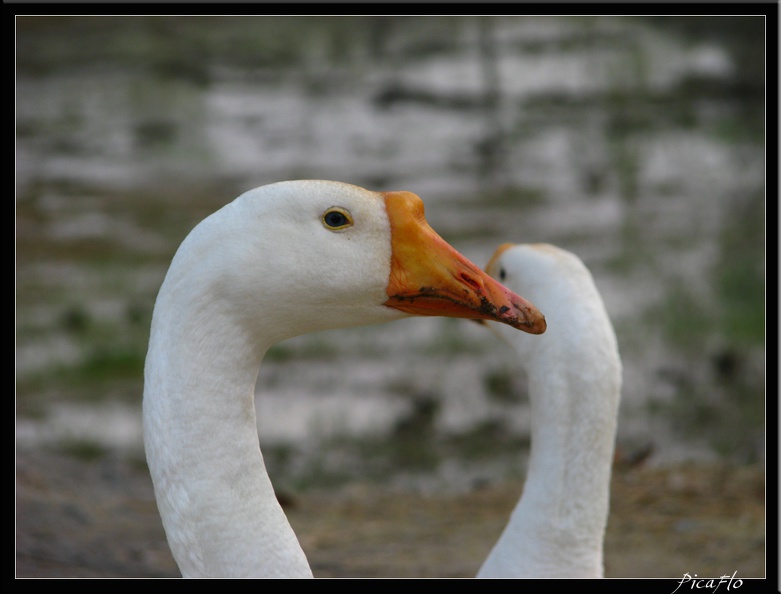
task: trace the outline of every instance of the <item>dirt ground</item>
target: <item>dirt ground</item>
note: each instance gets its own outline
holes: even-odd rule
[[[424,495],[357,483],[336,490],[308,492],[283,498],[291,522],[309,558],[315,577],[472,577],[498,535],[521,490],[521,483],[487,485],[461,495]],[[152,493],[151,482],[142,464],[107,457],[89,464],[58,453],[18,451],[16,474],[16,577],[174,577],[179,575],[167,546]],[[669,577],[679,579],[685,573],[702,576],[734,575],[740,578],[765,576],[765,480],[763,467],[733,467],[725,465],[694,465],[674,468],[616,467],[613,480],[611,510],[605,545],[606,577]]]

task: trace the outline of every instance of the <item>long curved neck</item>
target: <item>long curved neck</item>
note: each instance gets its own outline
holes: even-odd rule
[[[618,402],[618,389],[615,383],[604,383],[605,376],[594,378],[567,371],[567,363],[552,365],[544,352],[531,361],[529,378],[532,421],[531,451],[524,491],[503,533],[479,572],[478,577],[603,577],[603,541],[609,507],[610,482]],[[572,370],[578,365],[570,361]]]
[[[255,344],[231,316],[207,299],[181,299],[193,291],[177,291],[177,283],[165,281],[156,305],[146,366],[143,410],[146,453],[160,512],[172,552],[184,577],[312,577],[308,562],[274,494],[259,448],[254,400],[254,389],[260,362],[269,345]]]

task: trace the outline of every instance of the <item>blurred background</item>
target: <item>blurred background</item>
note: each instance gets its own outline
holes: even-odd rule
[[[663,468],[705,464],[758,469],[762,503],[765,451],[765,22],[763,16],[709,17],[360,17],[17,17],[16,24],[16,435],[18,481],[27,481],[23,453],[38,452],[98,468],[106,460],[131,462],[145,478],[140,415],[146,342],[155,296],[177,246],[196,223],[249,188],[290,178],[334,179],[378,190],[412,190],[425,200],[429,224],[462,253],[482,267],[502,242],[552,242],[576,253],[590,266],[616,328],[625,371],[615,464]],[[423,493],[457,493],[524,476],[530,423],[524,380],[511,356],[479,325],[449,319],[409,319],[385,325],[312,334],[282,343],[270,351],[260,371],[256,400],[263,453],[279,492],[300,493],[362,481]],[[40,546],[44,527],[18,529],[18,545]]]

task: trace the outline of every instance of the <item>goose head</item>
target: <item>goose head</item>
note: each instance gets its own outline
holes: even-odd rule
[[[610,393],[617,393],[620,380],[620,361],[615,333],[601,296],[589,270],[575,254],[549,244],[516,244],[506,243],[497,248],[486,267],[486,272],[512,290],[519,292],[545,309],[548,324],[545,335],[532,340],[524,333],[508,332],[499,324],[488,324],[490,329],[519,353],[524,364],[535,375],[543,375],[543,370],[556,369],[556,377],[577,373],[600,378],[611,385]]]
[[[159,300],[169,298],[181,308],[183,299],[196,309],[203,307],[202,318],[218,313],[273,342],[316,330],[382,322],[411,315],[434,315],[497,321],[533,334],[545,331],[545,318],[533,304],[502,286],[446,243],[426,222],[422,199],[409,192],[375,192],[345,183],[317,180],[302,180],[274,183],[248,191],[200,223],[183,242],[174,259]]]

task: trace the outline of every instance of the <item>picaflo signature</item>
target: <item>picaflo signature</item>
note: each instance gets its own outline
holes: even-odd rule
[[[737,570],[730,576],[725,574],[718,578],[698,578],[696,573],[692,576],[687,572],[684,573],[682,578],[680,579],[676,588],[671,594],[673,594],[679,590],[681,586],[688,585],[690,590],[701,589],[707,589],[715,593],[722,585],[726,585],[726,591],[740,588],[743,584],[743,579],[736,578]]]

